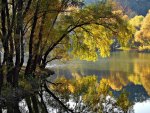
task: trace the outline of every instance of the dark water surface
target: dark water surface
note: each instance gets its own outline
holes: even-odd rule
[[[111,88],[115,96],[120,95],[121,91],[125,90],[130,93],[129,98],[129,99],[135,102],[134,109],[135,113],[150,113],[150,54],[146,53],[129,52],[125,51],[123,52],[113,52],[109,58],[99,58],[96,62],[92,62],[76,60],[65,62],[66,63],[60,62],[56,62],[56,61],[51,64],[50,63],[50,67],[54,69],[57,77],[62,76],[64,76],[68,78],[72,78],[78,76],[88,76],[93,75],[97,76],[100,81],[103,78],[108,79],[110,83]]]

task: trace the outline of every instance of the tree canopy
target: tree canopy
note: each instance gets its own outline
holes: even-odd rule
[[[149,34],[150,28],[149,30],[150,24],[149,25],[150,21],[149,23],[150,19],[150,12],[149,12],[144,19],[141,26],[140,30],[136,32],[135,37],[137,41],[139,41],[145,45],[149,45],[150,37],[150,32]]]
[[[85,6],[81,1],[75,0],[8,0],[1,0],[0,5],[0,41],[2,54],[0,65],[0,96],[4,97],[4,102],[0,102],[0,112],[2,112],[3,106],[7,109],[8,113],[20,113],[19,106],[19,102],[24,99],[28,105],[29,112],[33,113],[48,112],[43,98],[43,90],[47,92],[51,95],[68,111],[73,112],[73,110],[68,109],[50,90],[47,86],[48,82],[46,79],[46,77],[53,73],[46,69],[46,65],[52,60],[71,57],[72,58],[78,58],[86,60],[90,60],[95,61],[99,53],[104,57],[109,56],[110,52],[110,45],[114,37],[119,39],[120,43],[125,45],[128,41],[128,40],[132,35],[129,29],[128,22],[122,18],[122,16],[115,12],[110,1],[103,0],[94,4]],[[41,101],[38,100],[40,96]],[[10,100],[12,103],[9,104]]]

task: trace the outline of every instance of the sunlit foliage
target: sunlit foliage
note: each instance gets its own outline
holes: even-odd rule
[[[41,52],[48,49],[47,48],[58,40],[59,40],[61,36],[66,35],[64,39],[56,46],[50,54],[49,58],[64,58],[69,59],[68,55],[72,57],[79,58],[83,60],[94,61],[97,59],[99,53],[102,57],[110,56],[110,46],[112,42],[112,38],[117,36],[121,44],[126,45],[126,44],[131,37],[127,23],[118,13],[113,13],[111,4],[108,2],[103,2],[103,1],[96,4],[88,6],[86,6],[82,9],[77,8],[72,6],[68,7],[65,11],[67,12],[63,12],[58,15],[55,13],[47,16],[46,21],[44,26],[43,35],[46,37],[41,40],[43,40],[43,44],[41,48],[43,48]],[[53,26],[53,19],[52,21],[53,16],[58,18],[57,19],[55,23],[55,26]],[[51,23],[53,27],[50,29],[48,26],[50,25],[51,27]],[[47,30],[51,29],[50,30],[47,36]],[[50,37],[50,40],[47,40],[47,37]],[[56,4],[58,4],[57,1]],[[58,7],[59,9],[59,4]]]
[[[129,22],[130,24],[138,30],[140,29],[142,22],[144,18],[141,14],[140,16],[136,16],[130,19]]]
[[[139,41],[144,45],[149,45],[150,39],[150,12],[149,12],[144,19],[142,23],[142,25],[139,31],[137,33],[136,31],[135,37],[137,41]]]

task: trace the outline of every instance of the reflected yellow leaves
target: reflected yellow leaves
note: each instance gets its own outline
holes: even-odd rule
[[[85,107],[94,113],[102,113],[103,109],[104,109],[103,104],[107,102],[106,98],[109,96],[111,96],[113,99],[114,97],[112,93],[109,89],[110,89],[110,82],[108,79],[104,78],[101,79],[99,83],[98,80],[96,76],[92,75],[91,76],[79,77],[72,79],[68,79],[64,77],[61,77],[55,80],[55,83],[59,85],[55,86],[56,85],[50,85],[50,89],[57,94],[58,94],[59,97],[63,98],[66,103],[70,98],[76,102],[76,106],[77,105],[81,103],[82,103],[82,107],[84,104],[85,106]],[[133,104],[129,101],[127,93],[123,92],[118,99],[115,100],[116,104],[114,105],[121,107],[123,111],[127,111],[132,105]],[[79,106],[80,108],[81,106],[81,105]],[[83,109],[85,109],[84,106]]]
[[[130,81],[136,85],[141,85],[141,80],[139,76],[140,75],[134,74],[136,75],[132,74],[129,76],[128,77],[129,81]]]
[[[98,83],[97,81],[97,77],[95,76],[90,76],[86,77],[77,77],[74,79],[68,79],[64,77],[61,77],[55,80],[55,84],[59,84],[55,86],[56,85],[50,85],[50,88],[56,92],[63,93],[68,93],[72,94],[70,93],[77,95],[81,95],[86,92],[90,92],[90,93],[92,92],[91,89],[96,89]]]
[[[110,76],[107,77],[109,78],[107,78],[109,82],[110,87],[114,90],[119,91],[125,86],[129,83],[129,82],[126,76],[125,77],[125,73],[121,72],[111,72]]]
[[[119,65],[119,67],[117,67],[122,69],[122,71],[118,71],[114,68],[115,64],[116,63],[111,62],[110,71],[107,75],[106,74],[104,77],[102,73],[101,76],[103,76],[103,77],[104,78],[100,80],[103,81],[103,79],[106,81],[108,81],[105,83],[109,84],[109,85],[113,90],[120,91],[126,86],[131,83],[135,85],[142,85],[150,96],[150,66],[149,62],[145,61],[145,57],[141,54],[138,54],[141,56],[139,56],[141,60],[141,61],[138,59],[134,59],[132,65],[131,63],[127,65],[124,64],[124,69],[122,65]],[[72,74],[72,77],[76,79],[80,84],[80,81],[79,80],[83,77],[81,76],[86,74],[84,72],[87,72],[83,69],[81,69],[83,72],[83,74],[82,75],[80,71],[79,74],[78,72],[74,70]],[[97,76],[96,73],[95,76]]]
[[[138,69],[140,70],[139,73],[141,81],[141,83],[149,95],[150,95],[150,83],[149,85],[150,81],[150,67],[149,66],[142,68],[142,66],[138,65]]]
[[[150,83],[149,85],[150,79],[150,63],[143,58],[145,58],[142,54],[138,54],[140,55],[141,62],[139,59],[135,59],[134,58],[133,63],[127,63],[123,65],[118,64],[118,67],[116,67],[115,63],[116,61],[111,62],[109,72],[107,74],[105,73],[100,74],[100,77],[101,75],[103,79],[100,80],[100,84],[103,81],[105,81],[113,90],[120,91],[129,84],[131,83],[135,85],[142,85],[150,96]],[[73,84],[73,86],[76,85],[79,87],[83,85],[88,85],[89,88],[91,86],[85,81],[95,81],[96,83],[96,78],[94,79],[91,78],[93,77],[86,79],[88,78],[84,79],[86,78],[83,79],[83,75],[90,76],[85,74],[90,72],[86,70],[90,69],[88,67],[87,68],[85,67],[89,64],[84,65],[77,65],[77,67],[70,70],[71,76],[77,81],[78,85],[77,84]],[[98,74],[102,71],[99,71],[99,73],[94,70],[93,72],[95,72],[94,74],[95,76],[99,76]],[[73,88],[74,87],[70,86],[70,91],[73,92]],[[92,67],[90,68],[91,70],[95,67]],[[80,69],[78,72],[77,69]],[[122,70],[123,71],[118,71],[120,70]],[[116,69],[118,68],[118,70]],[[82,91],[82,88],[81,89]]]
[[[150,96],[150,83],[149,85],[150,81],[150,69],[149,65],[144,64],[144,67],[143,65],[138,63],[134,63],[134,67],[133,65],[134,69],[133,68],[134,72],[135,73],[129,73],[129,74],[122,72],[111,72],[111,73],[107,78],[109,82],[110,87],[114,90],[118,91],[122,90],[123,87],[129,85],[127,84],[132,83],[136,85],[142,85]]]
[[[71,83],[70,85],[69,83],[68,88],[71,93],[74,93],[75,92],[75,88]]]
[[[145,64],[144,63],[144,67],[143,65],[139,65],[139,63],[135,63],[134,66],[134,72],[135,74],[134,75],[130,75],[128,78],[131,82],[135,84],[135,85],[140,84],[144,87],[148,94],[150,95],[150,84],[149,86],[150,78],[150,69],[149,65]]]
[[[150,75],[146,75],[148,76],[142,76],[142,77],[141,81],[143,86],[149,95],[150,95]]]
[[[128,97],[128,93],[124,91],[119,97],[117,101],[117,105],[119,105],[125,112],[125,113],[129,112],[127,111],[130,106],[132,106],[133,103],[130,101],[129,101]]]
[[[111,94],[110,93],[108,90],[110,88],[109,83],[109,81],[108,80],[103,78],[104,79],[101,79],[98,87],[97,88],[97,89],[99,93],[99,95],[102,94],[106,96],[107,94]]]

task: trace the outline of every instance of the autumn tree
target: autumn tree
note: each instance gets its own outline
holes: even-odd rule
[[[45,75],[49,75],[50,73],[48,70],[46,74],[43,70],[47,70],[45,68],[47,63],[55,59],[59,59],[65,56],[65,57],[69,55],[73,57],[78,57],[82,59],[89,60],[96,60],[98,51],[103,56],[108,56],[110,50],[109,46],[111,43],[111,37],[117,36],[120,41],[124,43],[130,37],[130,33],[128,29],[126,21],[122,20],[120,16],[114,13],[110,3],[105,0],[97,3],[96,5],[83,6],[83,3],[76,0],[25,0],[27,1],[19,0],[1,0],[0,5],[0,18],[1,16],[0,25],[0,35],[2,47],[3,57],[2,61],[0,65],[0,89],[1,95],[4,99],[0,104],[6,108],[9,113],[19,113],[19,102],[24,99],[25,99],[30,113],[48,112],[46,107],[47,107],[43,99],[43,91],[46,91],[64,107],[64,109],[68,111],[73,112],[73,110],[68,109],[49,89],[47,86],[48,82]],[[39,102],[39,96],[42,99]]]
[[[130,19],[129,22],[136,30],[139,30],[142,24],[142,22],[144,18],[142,15],[138,15],[140,16],[136,16]]]
[[[150,43],[150,32],[149,34],[150,29],[149,26],[150,26],[149,22],[150,18],[150,12],[148,12],[148,13],[144,19],[141,26],[140,30],[136,32],[135,36],[136,40],[140,42],[144,45],[146,46],[147,44],[147,47]]]

